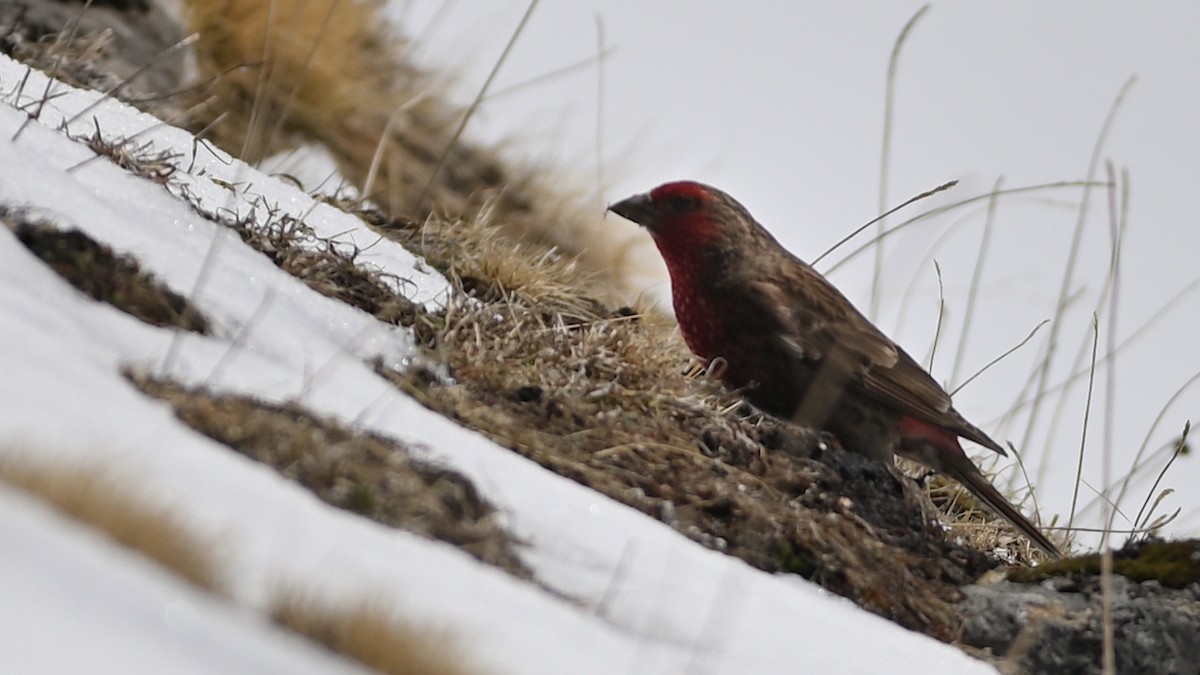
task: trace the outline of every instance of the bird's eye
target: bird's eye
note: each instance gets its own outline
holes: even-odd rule
[[[697,209],[700,205],[700,201],[697,197],[690,195],[676,195],[671,198],[670,206],[673,211],[680,212],[685,212]]]

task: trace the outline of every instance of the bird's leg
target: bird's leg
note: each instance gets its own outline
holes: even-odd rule
[[[723,376],[728,367],[728,362],[722,357],[719,356],[712,359],[703,370],[703,374],[706,379],[715,380],[720,380]]]

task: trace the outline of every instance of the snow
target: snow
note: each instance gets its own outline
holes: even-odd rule
[[[0,535],[5,543],[0,591],[5,599],[4,650],[7,667],[24,672],[148,672],[175,673],[252,672],[322,673],[353,670],[353,664],[334,657],[269,624],[262,616],[229,605],[179,582],[148,561],[114,545],[76,523],[69,522],[28,497],[0,487],[0,506],[6,518],[0,520]]]
[[[448,631],[473,663],[500,673],[782,672],[802,669],[813,672],[994,672],[954,648],[905,630],[792,575],[768,575],[692,541],[642,514],[565,479],[424,408],[376,376],[366,362],[376,357],[400,365],[413,356],[410,334],[309,290],[197,211],[231,218],[292,216],[317,233],[363,249],[365,261],[405,281],[397,288],[435,309],[448,292],[445,280],[404,249],[371,233],[357,220],[194,140],[189,134],[99,95],[60,85],[36,121],[26,116],[47,85],[41,74],[0,56],[0,205],[26,208],[59,228],[77,228],[137,261],[215,320],[214,337],[156,329],[79,294],[36,259],[3,227],[0,235],[0,455],[52,465],[89,463],[134,479],[143,496],[185,517],[199,535],[214,541],[229,598],[208,597],[129,552],[0,484],[0,591],[6,599],[0,612],[7,667],[23,672],[341,672],[354,667],[270,626],[261,613],[282,586],[303,588],[331,601],[370,599],[405,621]],[[414,444],[429,458],[464,473],[503,513],[540,585],[518,580],[453,548],[334,509],[271,470],[230,451],[178,422],[167,406],[139,394],[119,373],[128,366],[223,391],[301,404],[318,414]],[[173,154],[176,171],[165,188],[98,158],[80,140],[98,127],[105,138],[132,138]]]

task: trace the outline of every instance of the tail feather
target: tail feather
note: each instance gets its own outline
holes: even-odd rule
[[[963,456],[964,463],[954,462],[954,466],[945,467],[945,472],[964,486],[994,512],[1006,520],[1019,530],[1036,545],[1053,558],[1060,559],[1062,554],[1059,548],[1036,526],[1022,514],[995,488],[969,459]]]

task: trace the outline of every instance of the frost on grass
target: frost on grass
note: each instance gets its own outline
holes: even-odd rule
[[[501,568],[523,579],[531,575],[517,555],[517,541],[500,524],[495,508],[482,497],[469,480],[459,473],[415,459],[407,447],[397,441],[353,430],[314,415],[296,405],[273,405],[247,397],[217,394],[200,389],[186,388],[169,381],[131,373],[127,375],[142,392],[170,403],[179,418],[194,429],[248,457],[269,466],[308,489],[325,502],[389,526],[396,527],[455,545],[478,559]]]
[[[115,254],[111,248],[97,242],[82,232],[74,229],[61,230],[46,222],[38,220],[30,211],[0,206],[0,221],[12,230],[21,243],[71,285],[95,300],[107,303],[148,324],[160,327],[174,327],[202,334],[210,334],[210,322],[185,298],[172,290],[143,270],[132,256]]]

